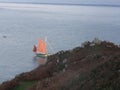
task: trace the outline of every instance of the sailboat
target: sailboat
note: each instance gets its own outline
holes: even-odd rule
[[[34,45],[33,50],[34,53],[35,51],[36,56],[41,57],[47,57],[46,44],[46,42],[44,40],[40,39],[38,41],[38,45],[36,45],[38,46]]]

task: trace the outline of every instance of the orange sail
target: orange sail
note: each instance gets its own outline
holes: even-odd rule
[[[46,43],[41,39],[38,40],[37,53],[46,54]]]

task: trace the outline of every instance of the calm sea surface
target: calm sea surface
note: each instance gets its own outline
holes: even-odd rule
[[[53,49],[48,48],[48,52],[53,53],[54,53],[61,50],[66,50],[71,49],[77,46],[81,45],[81,43],[87,40],[93,40],[94,37],[98,37],[102,40],[108,40],[113,42],[117,44],[120,44],[120,7],[114,7],[82,6],[76,6],[54,5],[50,5],[20,4],[5,4],[1,3],[0,6],[0,82],[7,80],[8,80],[23,72],[29,71],[37,67],[38,63],[35,61],[33,59],[35,55],[32,51],[33,45],[38,43],[37,42],[38,38],[43,38],[47,37],[49,43],[49,47],[52,47]]]

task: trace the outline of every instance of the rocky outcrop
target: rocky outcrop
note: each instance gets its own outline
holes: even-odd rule
[[[61,51],[55,54],[48,57],[48,62],[44,65],[40,66],[34,70],[30,72],[23,73],[17,76],[13,80],[5,82],[0,85],[0,90],[17,90],[16,88],[21,86],[21,82],[30,82],[34,81],[35,83],[31,85],[30,85],[26,88],[23,89],[26,90],[119,90],[120,88],[120,48],[112,43],[107,41],[101,41],[101,43],[97,44],[91,46],[91,44],[89,44],[94,42],[89,42],[88,44],[83,47],[77,47],[72,50],[65,51]]]

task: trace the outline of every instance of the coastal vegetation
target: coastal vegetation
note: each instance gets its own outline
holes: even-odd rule
[[[102,41],[96,38],[92,41],[91,42],[89,41],[84,42],[82,45],[71,50],[63,51],[61,51],[55,54],[48,57],[48,60],[46,64],[44,65],[42,65],[33,70],[29,72],[23,73],[19,75],[18,75],[13,79],[9,81],[3,82],[0,86],[0,90],[119,90],[120,88],[120,49],[119,45],[115,45],[114,43],[107,41]]]
[[[37,81],[23,81],[18,83],[20,84],[13,89],[14,90],[25,90],[29,87],[34,85],[36,82]]]

